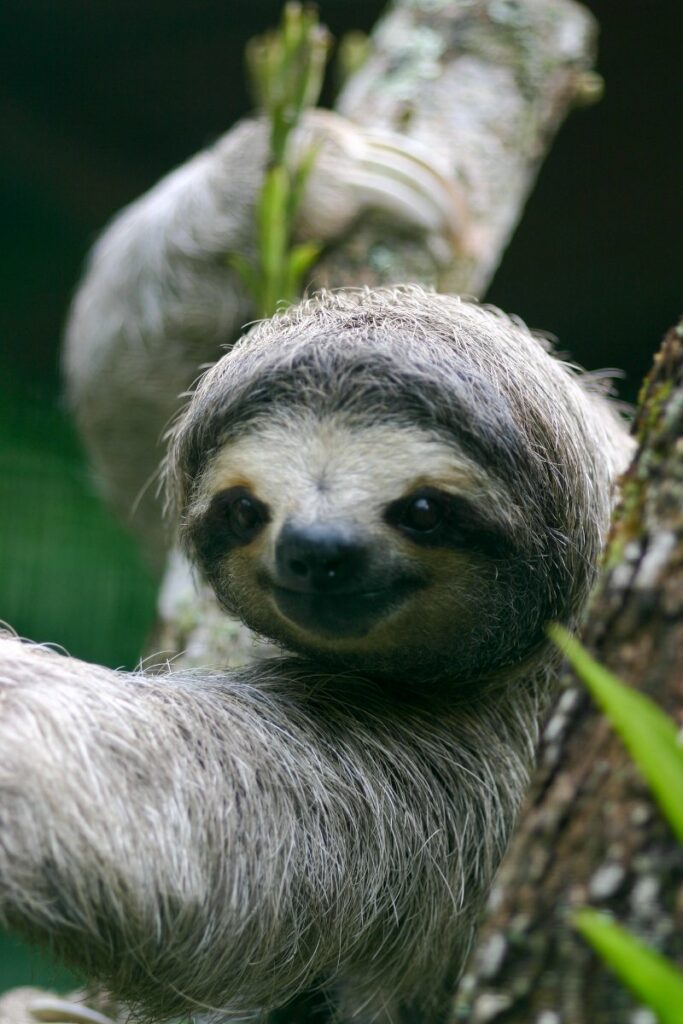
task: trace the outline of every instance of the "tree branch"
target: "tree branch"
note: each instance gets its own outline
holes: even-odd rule
[[[373,31],[371,56],[339,96],[338,111],[366,128],[396,131],[421,146],[445,177],[455,183],[459,196],[462,225],[456,256],[438,269],[437,279],[441,290],[481,295],[488,284],[517,223],[539,167],[555,133],[571,106],[586,99],[595,78],[588,73],[594,57],[596,22],[584,6],[565,0],[396,0]],[[375,284],[424,279],[425,270],[414,266],[400,235],[386,237],[386,224],[362,226],[347,245],[340,248],[324,277],[335,284]]]

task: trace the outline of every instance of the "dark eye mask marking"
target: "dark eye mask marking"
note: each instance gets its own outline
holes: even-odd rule
[[[515,549],[512,539],[504,527],[488,518],[485,513],[468,499],[460,495],[454,495],[433,487],[423,487],[389,504],[384,512],[384,519],[391,526],[420,546],[476,551],[494,558],[502,558],[512,555]]]
[[[246,545],[256,537],[270,520],[270,512],[268,506],[259,500],[245,486],[236,486],[217,493],[212,499],[207,512],[191,527],[193,543],[200,561],[206,570],[214,560],[223,556],[232,549]]]

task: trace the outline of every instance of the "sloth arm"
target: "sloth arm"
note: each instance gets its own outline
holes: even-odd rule
[[[158,1019],[212,1005],[237,1013],[275,1004],[336,970],[357,978],[356,991],[377,996],[377,979],[395,995],[419,988],[421,976],[434,984],[434,944],[445,951],[444,973],[452,972],[469,938],[468,928],[496,864],[527,777],[529,757],[528,713],[507,702],[490,716],[462,712],[444,723],[442,713],[392,712],[387,700],[364,684],[319,677],[305,662],[270,662],[253,669],[200,679],[179,673],[146,676],[114,672],[4,638],[0,642],[0,921],[36,941],[44,941],[89,977],[106,984],[114,996]],[[460,876],[460,863],[472,865],[477,878]]]
[[[265,126],[251,120],[240,125],[171,174],[115,218],[91,252],[82,283],[75,296],[66,327],[64,365],[69,399],[107,499],[147,545],[152,545],[153,560],[159,561],[163,550],[155,476],[163,451],[162,436],[181,403],[180,397],[198,375],[202,365],[219,357],[221,345],[230,344],[253,313],[238,277],[227,265],[229,252],[249,253],[253,245],[254,207],[266,157]]]

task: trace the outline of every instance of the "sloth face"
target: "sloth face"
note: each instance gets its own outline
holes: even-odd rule
[[[337,661],[346,666],[420,677],[438,675],[455,657],[464,670],[470,661],[481,671],[481,654],[474,651],[486,642],[493,653],[498,645],[491,628],[503,590],[504,571],[515,555],[503,490],[452,444],[406,424],[360,425],[332,415],[324,419],[290,413],[279,420],[251,425],[248,433],[225,445],[208,464],[189,514],[189,535],[201,567],[223,604],[258,632],[297,651]]]
[[[625,455],[605,407],[589,397],[575,376],[519,324],[483,307],[410,287],[324,293],[257,325],[205,374],[172,433],[165,471],[169,497],[179,516],[179,537],[225,606],[258,632],[295,651],[358,672],[404,680],[482,680],[542,656],[548,621],[575,622],[592,581],[611,502],[611,482]]]

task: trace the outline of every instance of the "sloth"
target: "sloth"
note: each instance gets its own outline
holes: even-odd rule
[[[545,635],[549,621],[577,624],[592,584],[614,497],[614,483],[631,450],[624,425],[596,384],[553,355],[548,344],[499,311],[414,286],[325,291],[253,328],[204,374],[171,431],[163,472],[168,501],[180,544],[225,611],[279,646],[279,656],[243,668],[117,673],[7,639],[0,640],[0,917],[6,925],[54,949],[144,1020],[202,1014],[209,1020],[321,1021],[434,1024],[447,1019],[448,1005],[528,782],[540,724],[554,689],[559,662]],[[80,418],[116,503],[145,477],[151,455],[133,466],[135,437],[169,410],[165,386],[191,365],[198,337],[233,329],[234,310],[221,289],[227,269],[215,257],[221,223],[218,172],[230,164],[223,142],[130,208],[103,239],[73,310],[68,357]],[[160,378],[137,380],[157,362]],[[121,406],[126,385],[136,400]]]
[[[221,1021],[267,1013],[308,991],[317,991],[339,1021],[440,1021],[527,785],[539,723],[557,667],[543,632],[548,620],[575,623],[587,596],[609,515],[614,478],[628,448],[623,428],[607,402],[518,323],[495,311],[414,287],[323,293],[256,327],[204,375],[170,440],[166,471],[182,542],[226,609],[293,654],[234,672],[119,674],[4,641],[2,647],[0,906],[6,923],[50,944],[152,1020],[214,1006]]]

